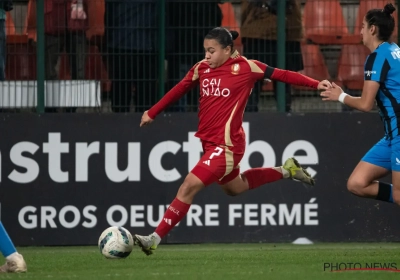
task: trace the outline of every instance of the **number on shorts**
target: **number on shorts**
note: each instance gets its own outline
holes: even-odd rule
[[[217,152],[212,153],[209,158],[210,159],[211,159],[215,156],[217,156],[221,155],[221,154],[223,151],[223,149],[219,147],[216,147],[215,149]]]

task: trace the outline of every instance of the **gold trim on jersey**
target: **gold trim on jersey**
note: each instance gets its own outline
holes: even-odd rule
[[[233,59],[240,57],[240,55],[238,51],[236,49],[231,55],[230,57]]]
[[[226,166],[226,170],[224,176],[218,180],[220,181],[226,176],[232,172],[234,168],[234,160],[233,153],[230,149],[229,151],[229,147],[225,146],[220,146],[225,148],[225,152]]]
[[[205,60],[206,59],[202,60],[199,62],[197,64],[194,69],[194,73],[192,79],[192,81],[194,81],[198,79],[199,79],[199,73],[198,75],[199,70],[198,69],[202,62],[207,61]]]
[[[238,101],[233,109],[229,119],[228,120],[225,126],[225,144],[228,146],[233,146],[232,141],[230,137],[230,127],[233,116],[236,110],[237,105],[238,107]]]
[[[256,73],[264,73],[264,71],[254,62],[250,60],[245,59],[248,63],[251,69],[251,72]]]

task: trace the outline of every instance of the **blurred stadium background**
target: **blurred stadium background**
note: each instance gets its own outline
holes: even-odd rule
[[[88,19],[80,21],[69,19],[69,1],[36,1],[16,0],[12,11],[7,14],[7,60],[6,79],[1,88],[1,104],[3,108],[13,108],[9,111],[31,110],[37,103],[41,112],[139,112],[150,106],[183,77],[185,72],[202,57],[202,37],[212,28],[220,25],[243,33],[235,42],[235,47],[249,58],[265,58],[265,62],[277,67],[294,69],[319,80],[329,79],[343,86],[350,94],[359,95],[362,87],[363,65],[368,52],[361,44],[359,35],[362,18],[367,10],[374,7],[381,8],[388,0],[312,0],[283,1],[286,7],[282,14],[271,14],[267,3],[278,1],[250,1],[260,6],[253,11],[247,12],[248,1],[145,1],[83,0]],[[288,107],[283,99],[285,88],[272,83],[265,82],[256,102],[260,111],[272,112],[281,111],[306,112],[339,112],[345,110],[340,104],[321,102],[317,92],[292,86],[286,96]],[[198,110],[194,91],[169,110],[180,112],[192,112]],[[256,47],[252,41],[259,33],[249,34],[248,29],[252,27],[252,22],[262,27],[263,33],[261,47]],[[298,3],[302,17],[298,21],[291,10],[294,2]],[[277,101],[274,97],[274,85],[281,93]],[[293,67],[287,64],[294,60],[301,60]],[[282,24],[276,24],[282,16],[286,18]],[[397,26],[392,40],[397,41]],[[34,90],[39,85],[36,101]],[[242,31],[242,24],[248,27]],[[397,11],[394,15],[397,20]]]

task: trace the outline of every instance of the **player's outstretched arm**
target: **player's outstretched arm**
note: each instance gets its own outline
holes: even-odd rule
[[[145,112],[146,116],[145,121],[147,121],[147,117],[152,120],[154,120],[158,114],[159,114],[167,108],[178,100],[192,89],[199,83],[198,76],[195,72],[199,63],[192,67],[186,76],[174,87],[166,94],[153,106],[149,110]],[[140,125],[142,127],[142,121]],[[143,116],[142,119],[143,122]]]
[[[354,97],[347,94],[342,90],[342,88],[334,83],[332,83],[332,88],[325,91],[320,94],[323,101],[338,101],[348,106],[361,111],[366,112],[370,111],[373,107],[375,102],[375,98],[380,86],[379,82],[373,81],[364,81],[363,91],[362,92],[361,97]]]
[[[326,90],[332,87],[331,83],[326,80],[320,82],[316,80],[302,74],[295,72],[267,66],[264,74],[264,78],[278,81],[286,83],[293,85],[302,86],[313,88],[321,90]]]

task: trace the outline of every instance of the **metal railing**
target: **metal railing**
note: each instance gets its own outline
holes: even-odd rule
[[[301,24],[290,22],[294,0],[278,1],[273,14],[267,4],[275,1],[207,1],[183,0],[179,1],[159,0],[82,0],[87,19],[70,19],[75,11],[70,0],[14,0],[14,10],[6,14],[9,18],[5,21],[7,33],[6,81],[0,82],[0,108],[7,111],[35,110],[39,113],[50,112],[142,112],[150,107],[178,82],[195,63],[204,57],[202,41],[208,31],[217,26],[238,30],[240,35],[234,46],[247,57],[257,59],[275,67],[297,71],[319,80],[325,78],[337,81],[350,93],[361,94],[362,75],[348,77],[345,72],[354,67],[363,72],[364,53],[360,40],[358,27],[360,1],[296,1],[301,10]],[[341,111],[345,109],[339,104],[321,102],[318,92],[300,87],[292,87],[279,83],[260,82],[256,85],[247,107],[248,112],[264,111],[323,112]],[[199,88],[196,88],[167,110],[173,112],[197,112]],[[332,26],[322,26],[310,19],[316,5],[327,5],[323,9],[319,6],[317,10],[329,10],[329,16],[333,16]],[[324,36],[338,31],[343,32],[332,39]],[[298,29],[301,35],[293,39],[293,33]],[[252,7],[246,6],[244,2],[249,2]]]

